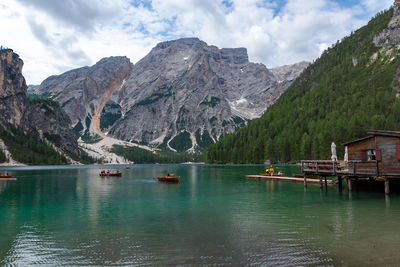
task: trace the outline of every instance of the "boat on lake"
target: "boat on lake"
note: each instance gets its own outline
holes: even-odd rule
[[[103,176],[101,177],[108,176],[113,176],[120,177],[122,176],[122,172],[121,172],[118,170],[110,170],[106,171],[104,170],[100,172],[99,176]]]
[[[157,179],[158,181],[165,182],[170,182],[179,183],[180,181],[180,177],[178,176],[173,175],[175,174],[167,174],[166,176],[162,177],[155,177],[152,179]]]
[[[7,178],[12,178],[12,175],[7,173],[3,174],[0,174],[0,179],[1,179],[4,178],[2,179]]]

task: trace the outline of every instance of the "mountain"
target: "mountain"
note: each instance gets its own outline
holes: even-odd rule
[[[30,86],[30,92],[44,96],[48,96],[59,103],[63,109],[69,116],[75,128],[83,134],[94,133],[98,132],[96,127],[100,126],[99,122],[100,113],[105,105],[107,109],[114,104],[110,98],[111,94],[118,89],[129,75],[132,69],[133,65],[127,57],[109,57],[101,60],[91,67],[83,67],[69,71],[61,75],[51,76],[44,80],[40,86]]]
[[[47,95],[59,102],[71,119],[77,133],[88,140],[93,141],[105,136],[103,132],[118,139],[169,149],[173,151],[195,151],[203,149],[226,135],[245,125],[251,120],[259,117],[271,104],[275,102],[308,63],[303,63],[274,70],[267,69],[264,65],[249,62],[246,48],[219,48],[211,46],[196,38],[185,38],[177,40],[159,43],[150,53],[133,66],[127,58],[117,57],[103,59],[93,66],[70,71],[60,75],[50,77],[41,83],[40,88],[32,88],[32,92]]]
[[[71,157],[79,157],[80,153],[74,134],[69,127],[71,123],[69,118],[62,110],[56,102],[37,98],[29,100],[26,95],[27,87],[22,73],[23,61],[10,49],[0,49],[0,115],[0,141],[1,161],[12,160],[17,160],[21,162],[42,164],[67,163],[68,158],[72,161]],[[8,156],[11,152],[11,160],[4,156],[5,151]]]
[[[394,8],[380,13],[365,26],[343,39],[327,50],[296,79],[289,88],[274,105],[270,107],[262,117],[254,121],[234,134],[226,136],[218,143],[209,147],[205,153],[207,162],[215,162],[262,163],[266,160],[283,162],[296,161],[302,159],[330,159],[330,145],[332,141],[336,141],[339,157],[344,154],[344,148],[341,144],[364,136],[367,129],[400,130],[400,67],[399,48],[400,40],[399,36],[400,28],[400,1],[396,0]]]

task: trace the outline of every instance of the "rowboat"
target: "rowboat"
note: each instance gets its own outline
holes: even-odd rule
[[[172,182],[179,183],[180,181],[180,177],[176,176],[166,176],[162,177],[155,177],[152,179],[156,179],[161,182]]]
[[[118,171],[119,170],[116,170],[112,171],[101,171],[103,172],[99,173],[99,176],[103,176],[101,177],[108,176],[113,176],[120,177],[122,176],[122,172]]]
[[[3,178],[12,178],[12,175],[4,174],[0,174],[0,179]]]

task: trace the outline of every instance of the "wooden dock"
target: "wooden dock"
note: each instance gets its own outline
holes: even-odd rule
[[[304,178],[289,177],[275,176],[271,176],[253,175],[245,175],[246,179],[250,179],[269,180],[290,181],[295,182],[299,182],[304,183]],[[319,179],[313,179],[307,178],[306,181],[308,183],[321,183],[321,180]],[[333,183],[332,180],[327,180],[326,182],[327,184],[331,184]]]
[[[0,178],[0,181],[13,181],[17,180],[17,178]]]

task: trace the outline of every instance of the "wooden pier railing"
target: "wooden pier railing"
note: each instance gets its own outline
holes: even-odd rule
[[[376,160],[372,160],[367,162],[359,161],[350,161],[346,164],[327,160],[302,160],[301,163],[301,169],[304,174],[311,174],[325,176],[334,176],[338,175],[355,176],[376,176],[380,175],[377,162]]]

